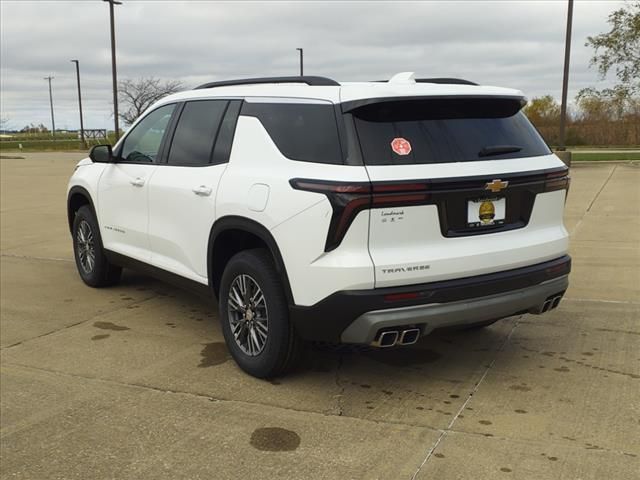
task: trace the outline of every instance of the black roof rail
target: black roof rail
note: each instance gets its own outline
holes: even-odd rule
[[[288,76],[286,77],[266,77],[219,81],[207,83],[196,87],[196,89],[202,89],[229,86],[235,86],[257,84],[292,83],[303,83],[312,86],[339,86],[339,83],[329,78],[317,76]]]
[[[478,86],[478,84],[474,82],[468,80],[455,78],[416,78],[415,81],[417,83],[423,83],[446,84],[450,84],[471,85]]]

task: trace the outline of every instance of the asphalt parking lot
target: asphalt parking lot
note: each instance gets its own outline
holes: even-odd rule
[[[566,210],[566,225],[572,236],[573,269],[570,290],[558,309],[546,315],[510,318],[480,332],[444,332],[431,335],[413,347],[386,351],[344,351],[334,348],[312,348],[297,373],[270,382],[257,380],[242,373],[228,357],[213,305],[198,297],[140,275],[128,272],[120,286],[97,291],[84,286],[75,272],[65,210],[65,185],[79,154],[44,153],[0,160],[1,194],[1,327],[1,478],[58,479],[197,479],[201,478],[444,479],[514,478],[549,479],[640,479],[640,164],[580,164],[572,168],[572,184]]]

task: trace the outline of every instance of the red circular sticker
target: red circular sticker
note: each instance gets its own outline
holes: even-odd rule
[[[410,154],[412,150],[411,144],[405,139],[401,137],[397,137],[392,140],[391,145],[392,150],[397,154],[402,156]]]

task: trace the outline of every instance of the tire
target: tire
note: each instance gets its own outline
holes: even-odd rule
[[[284,374],[292,369],[299,359],[302,343],[289,320],[288,307],[281,281],[269,252],[263,249],[253,249],[240,252],[231,258],[226,266],[221,280],[219,300],[219,315],[225,340],[231,355],[242,370],[256,378],[269,378]]]
[[[73,224],[72,231],[74,256],[78,272],[81,278],[86,285],[96,288],[114,285],[119,282],[122,268],[110,263],[105,256],[99,228],[95,215],[91,207],[84,205],[76,213]]]

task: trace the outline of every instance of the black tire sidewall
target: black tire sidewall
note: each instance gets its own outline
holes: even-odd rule
[[[219,315],[223,332],[228,349],[236,362],[243,370],[252,375],[261,378],[265,378],[279,374],[287,358],[291,333],[288,315],[288,307],[280,280],[267,253],[261,250],[248,250],[235,255],[228,263],[222,276],[219,299]],[[234,279],[241,274],[247,274],[254,279],[262,291],[266,302],[268,314],[268,332],[266,345],[260,354],[253,357],[244,353],[237,344],[231,330],[227,308],[227,301],[230,287]]]

